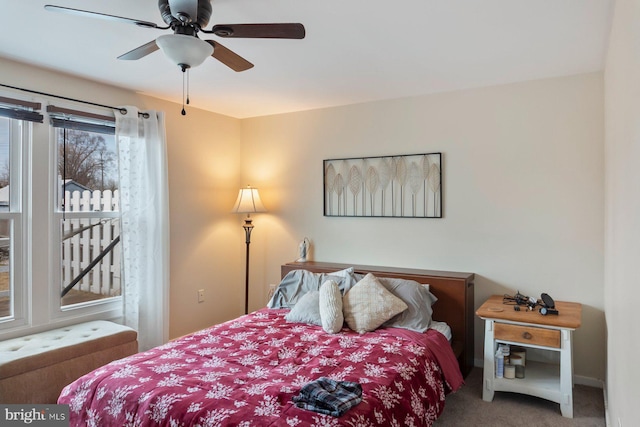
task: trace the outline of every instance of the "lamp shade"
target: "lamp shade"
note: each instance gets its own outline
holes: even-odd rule
[[[233,213],[245,213],[249,214],[253,213],[266,212],[266,209],[262,203],[257,189],[249,186],[247,188],[243,188],[239,190],[238,196],[236,201],[232,210]]]
[[[206,58],[212,55],[213,51],[213,46],[207,42],[200,39],[194,36],[181,34],[169,34],[160,36],[156,40],[156,44],[173,63],[180,66],[185,65],[192,68],[202,64]]]

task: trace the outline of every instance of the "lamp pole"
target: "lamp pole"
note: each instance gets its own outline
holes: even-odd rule
[[[254,227],[252,224],[252,220],[248,214],[243,227],[245,231],[246,239],[246,263],[245,270],[246,274],[245,279],[245,314],[248,314],[249,289],[249,258],[250,238],[252,230]]]

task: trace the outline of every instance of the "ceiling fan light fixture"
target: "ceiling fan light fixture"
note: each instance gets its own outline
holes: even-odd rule
[[[169,34],[160,36],[156,40],[156,44],[173,63],[183,68],[192,68],[198,66],[203,63],[205,59],[212,55],[213,49],[212,45],[194,36],[178,34]]]

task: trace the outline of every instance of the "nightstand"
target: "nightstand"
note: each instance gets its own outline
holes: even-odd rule
[[[521,306],[521,311],[514,311],[514,305],[503,304],[503,295],[493,295],[475,312],[485,322],[484,369],[483,400],[492,402],[495,390],[528,394],[559,403],[562,415],[573,419],[573,381],[572,334],[581,324],[581,304],[577,303],[556,301],[555,306],[559,313],[558,315],[541,315],[538,310],[529,311],[526,306]],[[544,363],[531,361],[527,357],[525,378],[497,378],[495,374],[495,354],[500,343],[542,350],[544,352],[559,352],[559,363]]]

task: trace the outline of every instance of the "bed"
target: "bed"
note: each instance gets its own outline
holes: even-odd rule
[[[473,349],[467,338],[473,323],[467,315],[473,308],[473,274],[369,267],[307,262],[282,265],[283,281],[278,289],[285,289],[286,279],[302,272],[324,282],[349,283],[353,289],[372,273],[376,281],[392,277],[428,285],[437,301],[432,307],[434,319],[444,321],[450,326],[451,340],[433,328],[420,332],[400,327],[383,327],[361,334],[344,326],[336,333],[328,333],[320,325],[291,321],[295,306],[303,306],[297,299],[294,307],[266,308],[175,340],[154,349],[113,362],[86,375],[66,386],[57,403],[70,405],[70,425],[165,426],[397,426],[403,425],[430,426],[443,410],[445,395],[459,388],[468,369]],[[338,417],[299,407],[292,399],[302,395],[300,391],[320,378],[344,384],[357,384],[362,392],[357,404]],[[349,271],[344,281],[333,275],[337,271]]]

